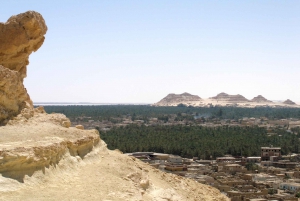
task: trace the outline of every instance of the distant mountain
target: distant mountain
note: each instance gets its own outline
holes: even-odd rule
[[[250,101],[243,96],[239,94],[235,95],[230,95],[226,93],[223,92],[214,97],[209,98],[212,99],[214,99],[220,101],[235,102],[248,102]]]
[[[286,100],[282,103],[286,104],[291,105],[295,105],[297,104],[289,99]]]
[[[169,94],[161,100],[155,104],[153,105],[162,106],[177,106],[179,104],[183,104],[190,105],[190,103],[194,102],[198,102],[202,100],[199,96],[190,94],[185,92],[186,93],[179,94],[175,94],[173,93]]]
[[[153,106],[178,106],[179,104],[183,104],[187,106],[200,107],[222,106],[235,107],[244,107],[248,108],[259,107],[272,107],[276,108],[289,107],[300,107],[300,103],[299,105],[289,99],[283,102],[270,101],[261,95],[259,95],[250,100],[239,94],[235,95],[231,95],[223,92],[215,96],[207,99],[203,99],[196,95],[188,94],[190,93],[176,94],[172,93],[168,95],[157,103],[153,104]]]
[[[257,95],[259,96],[255,97],[251,100],[253,102],[262,103],[266,102],[265,103],[269,102],[270,103],[273,101],[268,100],[264,97],[261,95]]]

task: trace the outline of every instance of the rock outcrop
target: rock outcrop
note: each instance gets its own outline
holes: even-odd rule
[[[202,100],[199,96],[190,94],[185,92],[186,93],[179,94],[175,94],[173,93],[169,94],[157,103],[153,105],[162,106],[177,106],[179,104],[191,105],[192,104],[195,102],[198,102]]]
[[[39,13],[33,11],[29,11],[18,15],[13,16],[5,23],[0,23],[0,125],[5,124],[8,120],[17,115],[25,108],[29,109],[33,108],[32,102],[23,84],[23,80],[26,76],[27,69],[26,68],[29,63],[28,59],[30,54],[38,49],[43,44],[44,38],[47,28],[44,19]]]
[[[0,124],[3,123],[7,123],[8,119],[19,114],[21,110],[27,107],[32,107],[32,102],[26,90],[23,85],[23,82],[18,72],[17,71],[13,71],[0,65]]]
[[[225,101],[230,103],[231,102],[248,102],[250,101],[243,96],[239,94],[237,95],[230,95],[226,93],[223,92],[214,97],[209,98],[211,99],[214,99],[220,101]]]
[[[251,100],[252,102],[263,103],[270,103],[273,101],[268,100],[264,97],[261,95],[257,95],[259,96],[255,97]]]
[[[6,23],[0,23],[0,65],[15,71],[19,72],[22,79],[26,77],[26,67],[29,63],[28,57],[32,52],[36,51],[40,48],[43,43],[45,38],[44,36],[47,31],[47,27],[43,18],[39,13],[33,11],[29,11],[24,13],[10,17]]]
[[[282,103],[289,105],[295,105],[297,104],[289,99],[286,100]]]
[[[79,130],[75,128],[69,129],[63,126],[63,122],[68,121],[68,120],[63,114],[46,114],[42,108],[38,108],[33,110],[32,118],[26,119],[21,113],[13,120],[9,121],[8,125],[0,127],[0,141],[2,142],[0,145],[0,173],[5,177],[15,179],[21,182],[24,182],[25,175],[30,176],[35,172],[51,165],[57,165],[62,159],[66,152],[75,157],[78,156],[82,158],[93,149],[94,146],[98,144],[100,140],[98,132],[95,130]]]

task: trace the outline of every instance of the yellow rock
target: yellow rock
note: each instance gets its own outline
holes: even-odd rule
[[[76,125],[75,127],[78,129],[84,130],[84,126],[82,125]]]
[[[23,112],[23,116],[27,119],[33,115],[33,104],[23,84],[23,80],[26,76],[27,71],[26,67],[29,63],[28,59],[30,54],[34,51],[37,51],[43,43],[47,29],[47,27],[43,18],[39,13],[33,11],[29,11],[18,15],[10,17],[6,23],[0,23],[0,97],[0,125],[8,122],[8,120],[20,114],[22,109],[26,108],[27,110]]]

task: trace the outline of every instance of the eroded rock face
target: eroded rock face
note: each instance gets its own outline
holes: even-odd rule
[[[5,67],[19,72],[22,79],[26,77],[26,67],[29,63],[28,59],[30,54],[35,51],[39,49],[43,43],[45,38],[44,36],[47,31],[47,27],[43,18],[39,13],[32,11],[28,11],[18,15],[13,16],[8,19],[6,23],[0,23],[0,65],[3,65]]]
[[[23,182],[25,175],[31,176],[35,171],[42,170],[43,168],[58,164],[67,151],[71,156],[84,158],[100,141],[99,134],[97,130],[81,130],[74,128],[67,128],[63,125],[68,119],[64,114],[47,114],[42,107],[39,107],[29,111],[33,114],[26,113],[27,108],[21,111],[23,112],[13,119],[15,120],[10,120],[6,126],[0,127],[0,174],[5,177],[11,178]],[[31,118],[27,119],[28,114]]]
[[[0,125],[5,123],[11,118],[20,114],[22,109],[26,108],[28,110],[23,112],[25,116],[29,118],[31,115],[29,110],[32,110],[33,106],[32,102],[23,84],[23,80],[26,76],[26,67],[29,63],[28,59],[30,54],[34,51],[38,50],[43,43],[47,29],[44,19],[39,13],[33,11],[29,11],[18,15],[13,16],[5,23],[0,23]]]
[[[22,79],[17,71],[13,71],[0,65],[0,124],[2,123],[6,123],[6,121],[10,118],[19,114],[21,110],[27,107],[28,108],[32,108],[32,102],[25,88],[24,87]]]

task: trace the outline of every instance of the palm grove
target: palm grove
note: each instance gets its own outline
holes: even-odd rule
[[[108,106],[49,106],[45,107],[47,112],[60,112],[64,113],[72,120],[82,116],[88,116],[100,121],[105,120],[114,120],[123,116],[130,117],[134,120],[139,119],[144,120],[146,124],[138,125],[134,124],[118,127],[114,127],[108,131],[104,132],[101,131],[101,138],[108,144],[108,148],[113,149],[118,149],[124,152],[149,151],[173,154],[179,155],[185,157],[192,157],[196,156],[205,159],[211,159],[228,154],[235,156],[260,156],[260,146],[278,146],[282,147],[282,154],[295,153],[299,153],[299,128],[292,129],[292,132],[287,132],[286,129],[276,129],[276,135],[268,136],[265,128],[254,126],[226,126],[208,127],[195,124],[181,125],[147,125],[149,118],[157,117],[166,123],[171,115],[176,116],[175,121],[181,121],[186,120],[193,122],[195,116],[207,119],[237,119],[245,117],[267,117],[270,119],[293,118],[300,118],[300,109],[292,108],[253,108],[219,107],[203,108],[185,107],[179,104],[179,107],[154,107],[147,105],[112,105]]]
[[[266,129],[258,127],[236,127],[222,126],[211,128],[212,127],[175,125],[167,126],[139,126],[134,124],[123,127],[115,128],[101,134],[102,139],[107,143],[110,149],[119,149],[124,152],[149,151],[174,154],[186,157],[192,157],[196,156],[202,159],[212,159],[229,154],[236,156],[260,156],[260,147],[272,145],[282,147],[282,153],[285,154],[292,152],[297,154],[299,150],[299,145],[298,141],[299,136],[288,132],[281,132],[282,135],[266,136]]]

